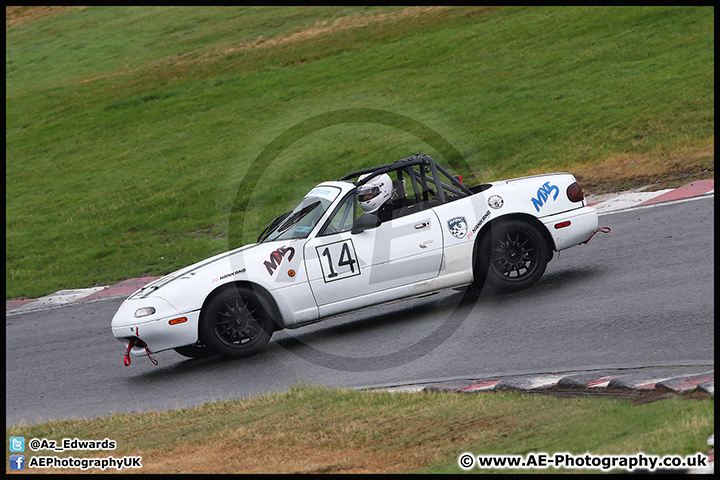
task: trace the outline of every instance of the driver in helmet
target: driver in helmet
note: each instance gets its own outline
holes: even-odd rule
[[[393,182],[388,174],[385,173],[377,176],[358,188],[357,195],[359,204],[364,213],[377,215],[383,222],[391,218],[392,210]],[[360,181],[372,175],[372,173],[362,175],[357,179]]]

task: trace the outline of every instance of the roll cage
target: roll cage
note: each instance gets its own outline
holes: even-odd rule
[[[418,154],[397,160],[392,163],[350,173],[341,178],[340,181],[349,181],[364,174],[372,174],[365,178],[354,182],[357,188],[369,181],[376,176],[387,172],[393,180],[393,184],[400,201],[417,205],[421,208],[432,207],[474,194],[464,185],[459,177],[451,174],[428,155],[422,154]],[[410,181],[411,194],[408,190],[406,178]]]
[[[393,181],[393,201],[389,202],[388,209],[383,212],[387,214],[384,219],[391,217],[396,218],[472,195],[476,191],[466,187],[459,177],[451,174],[428,155],[422,154],[418,154],[397,160],[392,163],[352,172],[343,177],[338,181],[350,182],[356,187],[352,193],[354,202],[356,189],[380,174],[388,173]],[[279,226],[281,222],[286,221],[291,212],[286,212],[269,223],[258,237],[258,243],[265,241],[273,230]],[[322,231],[326,229],[328,225],[348,199],[342,200],[325,224]],[[360,180],[354,179],[368,173],[372,174]],[[343,217],[338,221],[342,224],[347,223],[347,218]],[[344,211],[343,215],[348,216],[352,210],[348,209]],[[357,219],[354,212],[351,220]],[[378,222],[375,226],[379,225],[379,219],[373,215]]]

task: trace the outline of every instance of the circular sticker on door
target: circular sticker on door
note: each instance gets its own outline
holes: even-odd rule
[[[502,207],[504,203],[504,200],[498,195],[494,195],[488,198],[488,204],[491,208],[495,209],[498,209]]]

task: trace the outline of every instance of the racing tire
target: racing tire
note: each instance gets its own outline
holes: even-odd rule
[[[200,320],[200,330],[207,346],[224,357],[237,358],[251,356],[263,349],[269,341],[274,330],[274,322],[270,314],[271,310],[266,300],[251,289],[233,286],[223,289],[213,296],[206,306],[202,310]]]
[[[526,222],[518,220],[507,220],[492,226],[479,241],[476,270],[477,277],[483,279],[485,284],[502,291],[518,291],[529,287],[538,281],[545,271],[547,264],[551,258],[547,243],[541,232],[534,226]]]

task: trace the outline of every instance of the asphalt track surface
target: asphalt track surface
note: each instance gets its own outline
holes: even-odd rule
[[[714,370],[714,195],[616,211],[600,215],[600,226],[611,227],[611,234],[597,234],[590,243],[557,253],[540,282],[525,291],[509,294],[484,293],[478,298],[453,290],[342,315],[300,329],[277,332],[263,353],[241,360],[206,359],[190,361],[172,351],[156,353],[157,367],[144,357],[133,357],[131,366],[123,366],[124,350],[110,332],[110,319],[125,297],[101,297],[38,310],[15,309],[6,316],[6,425],[178,408],[217,400],[250,397],[304,383],[359,388],[448,383],[474,379],[630,369],[670,368],[690,374]]]

